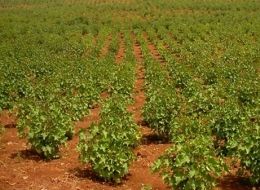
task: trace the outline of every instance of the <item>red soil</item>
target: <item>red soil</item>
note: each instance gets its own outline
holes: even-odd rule
[[[145,32],[144,35],[143,35],[145,39],[148,43],[148,48],[154,59],[161,63],[162,64],[166,63],[165,62],[164,58],[162,57],[155,46],[148,38],[147,34]]]
[[[12,128],[16,126],[16,119],[14,115],[9,112],[5,110],[6,111],[2,111],[0,114],[0,124],[6,128]]]
[[[156,174],[152,174],[150,170],[151,165],[165,150],[165,149],[169,147],[169,144],[160,144],[151,138],[153,135],[151,131],[148,127],[144,125],[143,119],[141,111],[144,105],[146,97],[144,91],[144,78],[145,72],[143,64],[142,52],[139,44],[135,41],[134,48],[134,54],[136,58],[137,62],[136,71],[136,79],[134,89],[134,103],[129,106],[128,110],[133,114],[134,120],[139,126],[140,124],[142,135],[143,133],[142,142],[143,142],[135,151],[138,157],[139,158],[135,161],[130,169],[130,173],[131,173],[136,185],[138,185],[137,188],[132,189],[141,189],[142,184],[150,185],[154,189],[167,189],[167,186],[163,182],[161,178]]]
[[[125,55],[125,45],[123,33],[121,33],[120,36],[119,49],[117,55],[116,53],[116,57],[115,60],[116,58],[116,63],[121,63]]]
[[[109,47],[111,42],[112,37],[113,36],[109,35],[105,42],[104,43],[103,49],[102,47],[100,54],[100,57],[103,58],[107,55]]]

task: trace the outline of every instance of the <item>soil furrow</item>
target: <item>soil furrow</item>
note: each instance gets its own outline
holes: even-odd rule
[[[111,44],[112,37],[110,34],[104,43],[104,45],[102,49],[101,50],[100,54],[100,58],[104,58],[107,54],[109,49],[110,44]]]
[[[164,59],[160,54],[156,47],[149,39],[146,33],[144,33],[144,35],[143,35],[145,40],[146,40],[148,44],[148,48],[150,52],[154,59],[161,63],[161,64],[165,64],[165,60]]]
[[[119,49],[116,55],[115,60],[116,58],[116,62],[117,64],[121,63],[124,58],[125,54],[125,46],[124,37],[123,33],[120,33],[120,36]]]
[[[158,144],[152,141],[146,144],[141,144],[135,151],[137,155],[137,159],[130,168],[130,177],[126,183],[132,183],[132,189],[141,189],[144,185],[153,187],[153,189],[167,189],[166,185],[163,182],[160,177],[156,174],[152,174],[150,170],[150,166],[159,155],[161,155],[168,146],[164,144]],[[137,62],[136,69],[136,79],[134,89],[134,102],[129,108],[129,112],[133,113],[134,121],[141,127],[141,131],[144,138],[151,135],[152,131],[146,126],[145,126],[142,115],[142,109],[145,103],[146,96],[144,91],[145,77],[145,69],[144,69],[142,53],[140,46],[135,39],[133,49],[135,57]]]
[[[1,112],[0,113],[0,125],[1,125],[5,128],[12,128],[16,127],[17,119],[15,115],[6,110],[5,110]]]
[[[134,54],[136,58],[137,62],[136,69],[136,79],[134,87],[134,105],[133,103],[130,107],[129,105],[129,111],[133,113],[134,119],[137,124],[142,124],[143,119],[142,116],[141,112],[142,108],[144,105],[145,101],[144,84],[144,70],[142,54],[140,46],[137,42],[135,42],[134,47]]]

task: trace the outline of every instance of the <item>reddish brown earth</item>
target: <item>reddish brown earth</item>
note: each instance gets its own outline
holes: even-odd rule
[[[0,114],[0,124],[6,128],[12,128],[16,126],[16,119],[14,115],[15,114],[12,114],[9,112],[5,110],[6,111],[2,111]]]
[[[100,57],[103,58],[107,55],[109,47],[111,42],[112,37],[113,36],[109,35],[104,43],[103,49],[102,47],[100,54]]]
[[[155,189],[169,189],[164,184],[161,178],[156,174],[152,174],[150,170],[151,165],[165,150],[165,149],[169,147],[169,144],[160,144],[157,140],[152,138],[153,136],[151,131],[144,123],[141,111],[144,105],[146,96],[144,90],[144,82],[145,70],[143,64],[142,52],[139,44],[135,41],[133,49],[134,49],[134,54],[136,58],[137,63],[136,70],[136,79],[134,89],[134,103],[129,106],[128,110],[133,114],[134,120],[140,127],[142,134],[142,144],[136,149],[137,159],[133,164],[130,169],[130,173],[132,174],[134,182],[138,186],[132,189],[141,189],[143,184],[149,185]]]
[[[164,58],[162,57],[153,43],[148,39],[148,36],[145,32],[144,35],[143,35],[145,39],[148,43],[148,48],[151,53],[151,54],[155,60],[156,60],[162,64],[166,63],[165,62]]]
[[[125,54],[125,45],[123,33],[120,33],[120,36],[119,49],[116,55],[116,56],[115,60],[116,58],[116,63],[120,63],[124,58]]]
[[[136,123],[141,124],[141,123],[143,120],[141,112],[141,110],[144,105],[145,101],[144,84],[144,77],[145,73],[143,63],[142,52],[140,46],[136,41],[133,48],[134,52],[134,54],[136,58],[137,63],[136,64],[136,79],[134,87],[134,104],[130,105],[129,107],[129,111],[133,113],[133,116]]]

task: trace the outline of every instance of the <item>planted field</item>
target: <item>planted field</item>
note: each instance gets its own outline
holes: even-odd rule
[[[244,190],[259,189],[260,177],[260,45],[260,2],[255,0],[195,0],[122,0],[57,0],[53,1],[31,0],[0,1],[0,190],[23,189],[45,190],[64,189],[121,189],[146,190],[150,189],[221,190]]]

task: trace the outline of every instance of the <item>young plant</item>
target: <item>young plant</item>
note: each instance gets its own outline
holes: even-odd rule
[[[259,184],[260,182],[260,142],[259,144],[260,138],[260,127],[259,123],[253,123],[252,125],[248,124],[247,126],[243,126],[237,134],[232,138],[230,140],[228,143],[227,147],[231,154],[238,157],[240,160],[242,168],[241,167],[242,174],[248,171],[250,172],[250,176],[249,178],[251,183],[254,184]]]
[[[143,113],[144,119],[155,132],[164,137],[167,139],[170,137],[171,133],[171,126],[169,125],[173,117],[177,115],[180,108],[175,94],[174,95],[171,91],[167,91],[167,89],[163,91],[159,90],[155,91],[155,90],[149,94],[148,99],[144,107]]]
[[[210,126],[212,131],[216,138],[215,145],[217,149],[220,153],[225,155],[229,153],[226,146],[228,141],[236,136],[236,134],[240,133],[241,129],[247,118],[238,105],[237,105],[232,102],[226,102],[225,104],[217,107],[216,108],[212,114],[211,118],[211,122]]]
[[[58,105],[54,104],[46,104],[44,105],[24,105],[21,109],[19,115],[19,119],[17,127],[19,135],[24,138],[27,138],[28,142],[31,146],[31,149],[35,151],[42,156],[47,159],[51,159],[59,157],[58,153],[60,145],[64,145],[68,138],[72,136],[73,132],[72,124],[70,117],[63,113],[62,112]]]
[[[155,162],[152,166],[152,172],[159,172],[166,184],[177,190],[193,190],[197,189],[206,190],[212,189],[216,184],[216,177],[221,175],[224,168],[224,165],[221,159],[217,158],[215,153],[214,148],[211,137],[204,129],[197,129],[202,127],[195,122],[192,122],[188,125],[177,125],[175,122],[175,132],[174,145],[167,150],[165,154],[160,157]],[[197,130],[200,131],[196,133]]]
[[[133,148],[137,145],[140,138],[140,134],[138,131],[137,125],[132,120],[130,113],[127,112],[124,103],[117,99],[111,99],[104,105],[103,110],[101,114],[101,122],[98,124],[92,124],[87,131],[81,131],[80,136],[78,147],[80,154],[80,160],[84,163],[89,163],[96,174],[100,177],[107,181],[111,181],[116,183],[120,183],[123,176],[124,176],[128,173],[128,169],[135,157],[133,152]]]

